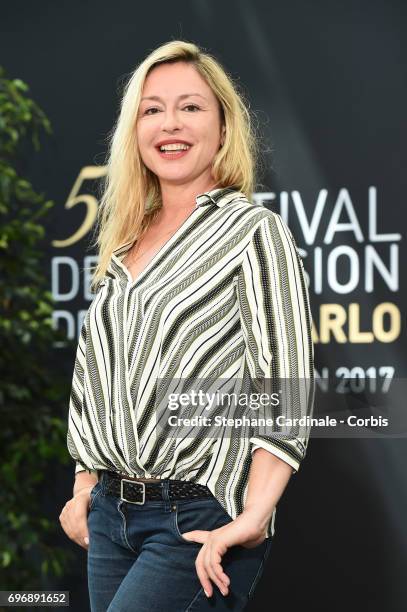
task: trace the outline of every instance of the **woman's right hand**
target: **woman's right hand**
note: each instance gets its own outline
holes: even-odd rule
[[[68,500],[61,512],[59,518],[62,528],[69,538],[86,550],[88,550],[89,540],[87,521],[90,503],[90,493],[95,485],[85,487],[79,490],[72,499]]]

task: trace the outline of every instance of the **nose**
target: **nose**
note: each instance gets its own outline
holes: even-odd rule
[[[176,109],[172,110],[168,109],[163,112],[162,129],[164,131],[168,131],[170,132],[182,128],[182,123],[181,118]]]

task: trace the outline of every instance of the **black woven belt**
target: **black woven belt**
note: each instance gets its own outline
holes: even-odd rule
[[[163,481],[155,482],[143,482],[126,479],[126,476],[110,471],[100,471],[99,473],[103,478],[103,490],[105,494],[118,497],[125,501],[136,504],[143,504],[147,501],[163,501]],[[175,480],[169,479],[169,501],[174,501],[192,498],[203,498],[212,497],[210,490],[204,485],[187,481]]]

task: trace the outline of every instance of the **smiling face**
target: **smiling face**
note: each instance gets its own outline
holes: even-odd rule
[[[219,103],[214,93],[192,64],[181,62],[162,64],[153,68],[145,80],[137,121],[137,137],[140,154],[144,163],[159,179],[161,188],[171,184],[184,185],[195,182],[204,185],[205,190],[213,184],[211,168],[214,157],[218,151],[222,141],[223,128]],[[160,150],[160,145],[168,151]]]

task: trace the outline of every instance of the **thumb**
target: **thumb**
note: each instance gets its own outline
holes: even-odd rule
[[[207,541],[208,535],[210,533],[209,531],[199,530],[194,530],[192,531],[186,532],[181,534],[183,538],[184,538],[190,541],[197,542],[203,544]]]

